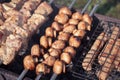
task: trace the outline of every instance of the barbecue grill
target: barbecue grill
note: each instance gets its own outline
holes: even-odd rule
[[[93,64],[93,68],[90,72],[86,72],[82,67],[82,62],[86,54],[89,50],[99,34],[103,31],[108,32],[106,31],[111,32],[107,30],[109,29],[110,31],[110,27],[112,27],[114,25],[118,26],[119,28],[120,20],[116,19],[101,15],[97,14],[94,14],[93,18],[92,29],[91,31],[88,31],[84,38],[83,38],[81,46],[77,49],[77,53],[73,61],[70,65],[68,65],[67,69],[67,73],[59,75],[56,79],[57,80],[75,80],[73,79],[82,80],[97,80],[96,72],[102,67],[97,63],[97,59],[95,60]],[[0,72],[0,80],[16,80],[23,69],[24,69],[22,61],[23,61],[23,58],[28,54],[23,54],[25,55],[17,55],[14,61],[10,64],[6,66],[5,65],[1,65]],[[30,53],[30,49],[33,44],[38,43],[39,43],[39,37],[44,34],[44,33],[46,26],[48,26],[52,23],[54,18],[57,13],[60,6],[56,5],[53,2],[52,4],[52,8],[54,9],[53,13],[48,17],[50,17],[48,21],[46,23],[48,24],[43,24],[40,28],[38,32],[39,33],[34,34],[29,42],[29,46],[26,52],[24,53]],[[114,70],[113,70],[110,75],[109,74],[108,80],[120,80],[120,73],[118,71]],[[29,71],[24,79],[25,80],[30,80],[35,79],[36,75],[34,71]],[[50,74],[42,75],[41,80],[49,80],[53,73],[53,72],[48,73]],[[72,9],[74,13],[74,11],[76,10]],[[89,43],[86,43],[87,42]]]
[[[83,47],[82,51],[81,49],[81,53],[84,53],[82,54],[81,55],[81,56],[75,60],[75,64],[72,70],[73,76],[77,78],[77,79],[86,80],[84,79],[91,80],[97,80],[96,72],[103,66],[100,66],[97,61],[99,60],[97,59],[96,58],[93,64],[93,69],[89,72],[85,71],[82,67],[82,62],[85,57],[86,53],[88,52],[91,47],[93,43],[96,39],[96,38],[102,31],[106,31],[107,33],[107,29],[110,33],[110,28],[114,26],[118,26],[119,27],[120,20],[119,20],[112,18],[96,14],[95,15],[94,17],[97,17],[98,20],[99,18],[99,21],[97,25],[96,25],[96,29],[93,31],[92,32],[94,33],[89,36],[91,37],[88,43],[84,45],[88,45],[85,47]],[[119,74],[119,72],[114,69],[109,75],[108,79],[106,80],[118,80],[120,79]],[[111,51],[110,49],[109,55],[114,56],[110,54],[111,52]],[[96,24],[96,22],[94,24],[94,20],[93,22],[93,25]],[[116,56],[116,58],[118,57],[120,56]],[[116,37],[119,38],[119,37],[120,36]],[[95,19],[97,18],[93,18]],[[107,57],[106,58],[107,60]]]

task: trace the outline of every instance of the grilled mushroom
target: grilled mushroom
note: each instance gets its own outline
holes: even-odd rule
[[[58,22],[53,22],[51,26],[51,27],[57,31],[61,31],[63,27],[62,28],[62,24],[61,26]]]
[[[85,22],[84,21],[80,21],[78,25],[78,29],[82,30],[86,30],[87,28],[85,27],[87,27]]]
[[[88,14],[84,14],[83,17],[83,21],[87,22],[90,26],[92,24],[92,20],[90,16]]]
[[[71,55],[73,59],[74,55],[75,57],[76,51],[73,47],[69,46],[67,46],[64,50],[64,52],[72,54]]]
[[[60,7],[59,14],[61,14],[61,13],[71,16],[72,14],[72,13],[68,7],[62,7],[61,9]]]
[[[80,12],[76,12],[72,14],[72,17],[73,19],[82,20],[82,14],[78,13]]]
[[[53,49],[55,48],[50,48],[49,50],[49,54],[54,57],[58,58],[61,52],[61,50]]]
[[[44,48],[48,48],[48,41],[46,36],[41,36],[40,41],[40,45],[44,47]]]
[[[83,36],[84,38],[85,32],[84,30],[79,30],[75,29],[73,32],[73,35],[76,36],[80,37],[82,40]]]
[[[61,54],[60,59],[66,63],[66,64],[70,64],[71,60],[71,55],[68,53],[65,52]]]
[[[53,31],[52,27],[47,27],[45,31],[45,35],[49,37],[54,37],[54,29]]]
[[[54,59],[56,58],[52,56],[48,56],[45,60],[44,62],[43,60],[43,63],[48,65],[49,66],[53,66],[56,59]]]
[[[32,46],[31,51],[31,55],[37,57],[39,57],[41,55],[40,48],[38,44],[36,44]]]
[[[65,64],[61,61],[60,60],[56,60],[53,67],[53,72],[58,75],[61,74],[64,70],[65,72]]]
[[[71,36],[69,40],[69,45],[74,47],[77,48],[80,46],[81,42],[80,38],[75,36]]]
[[[65,42],[61,40],[56,40],[54,43],[53,41],[52,48],[56,49],[60,50],[58,49],[63,49],[65,46]]]
[[[75,19],[69,19],[69,22],[68,23],[73,25],[77,25],[79,22],[79,20]]]
[[[52,45],[52,38],[50,37],[46,38],[48,39],[48,46],[51,47]]]
[[[44,63],[39,63],[36,67],[36,74],[39,75],[40,73],[44,73],[45,74],[50,72],[50,69],[48,68],[47,67]]]
[[[55,16],[55,21],[59,22],[57,23],[63,24],[67,23],[68,19],[69,19],[67,15],[62,13]]]
[[[70,36],[70,34],[65,32],[59,32],[58,39],[59,40],[68,41]]]
[[[30,70],[34,70],[35,66],[34,60],[32,56],[31,55],[27,55],[24,59],[23,61],[24,67],[25,69]]]
[[[47,52],[46,54],[43,55],[44,60],[45,59],[50,56]]]
[[[76,30],[76,26],[72,25],[67,25],[69,26],[64,27],[63,32],[70,33],[72,33],[75,28]]]

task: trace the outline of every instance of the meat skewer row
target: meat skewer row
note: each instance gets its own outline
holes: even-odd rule
[[[35,14],[38,15],[41,17],[40,15],[43,15],[46,16],[49,15],[52,12],[52,9],[50,8],[50,6],[48,6],[48,4],[45,2],[37,8],[38,10],[35,10]],[[33,16],[31,19],[29,19],[29,21],[28,21],[28,25],[32,25],[32,26],[28,27],[30,31],[32,32],[32,35],[35,32],[35,30],[37,30],[38,27],[36,26],[41,25],[42,23],[41,21],[45,21],[41,19],[41,20],[40,20],[40,18],[37,18],[37,20],[35,22],[37,22],[37,23],[35,23],[35,25],[34,25],[34,22],[32,22],[32,19],[34,19],[35,18],[36,19],[37,16]],[[24,70],[20,77],[19,77],[19,80],[21,80],[21,78],[23,78],[24,75],[27,73]],[[38,56],[38,54],[35,53],[35,55],[37,55]],[[38,10],[42,10],[42,11],[38,11]],[[42,10],[44,8],[45,10]],[[33,28],[33,29],[30,29],[30,28]],[[48,7],[48,8],[47,7]],[[46,14],[47,13],[47,14]],[[39,20],[40,20],[40,21]],[[41,23],[41,24],[40,23]],[[37,50],[38,51],[38,50]]]
[[[69,44],[70,46],[77,48],[80,46],[80,41],[77,40],[77,36],[71,36],[69,40]],[[69,53],[62,53],[60,59],[65,62],[66,64],[70,64],[71,61],[71,58],[72,58],[71,55]],[[51,80],[55,80],[54,75],[56,77],[57,75],[55,72],[51,78]],[[91,11],[93,13],[93,11],[95,11],[95,7],[97,8],[96,6],[98,6],[98,4],[94,6],[93,10]],[[90,12],[91,16],[93,15]],[[84,35],[83,35],[84,36]],[[74,42],[73,41],[74,41]],[[71,44],[70,44],[71,43]],[[74,44],[73,43],[74,43]],[[66,57],[67,57],[67,58]]]
[[[104,55],[106,55],[105,57],[108,58],[104,61],[105,63],[103,64],[102,69],[98,71],[97,76],[98,76],[99,80],[106,80],[107,77],[107,78],[110,72],[112,71],[112,69],[114,69],[115,65],[114,65],[115,64],[115,58],[116,58],[117,54],[120,54],[118,53],[120,48],[119,47],[120,47],[120,39],[117,39],[117,40],[114,45],[112,49],[112,50],[109,56],[107,55],[107,53],[103,53]],[[107,56],[108,56],[108,57]],[[117,65],[117,64],[116,64]]]
[[[109,51],[112,49],[113,45],[114,44],[116,39],[119,34],[119,28],[117,27],[113,27],[112,31],[113,29],[113,31],[110,37],[108,42],[102,51],[99,55],[98,58],[98,63],[99,61],[100,65],[103,65],[104,62],[107,57],[101,56],[104,55],[104,53],[110,55],[108,54],[112,51]]]
[[[107,40],[107,34],[106,36],[105,32],[102,32],[97,38],[96,40],[87,54],[84,59],[82,63],[83,68],[87,71],[90,71],[92,68],[92,64],[94,60],[99,53],[99,51],[103,46]]]
[[[27,55],[24,59],[23,61],[24,67],[25,68],[20,75],[17,80],[22,80],[25,75],[28,71],[29,70],[34,70],[35,68],[35,64],[38,63],[38,59],[42,54],[40,50],[41,50],[38,44],[34,44],[31,49],[31,55]]]
[[[7,52],[6,55],[5,54],[1,54],[3,55],[8,56],[7,59],[2,60],[4,65],[5,63],[6,65],[10,63],[14,58],[15,54],[15,50],[16,51],[18,51],[22,46],[22,44],[26,45],[26,43],[30,36],[32,34],[45,22],[47,18],[47,17],[37,13],[33,13],[35,14],[31,16],[33,17],[29,18],[29,19],[27,23],[28,24],[26,24],[22,26],[27,28],[25,30],[23,29],[19,29],[19,27],[16,27],[17,31],[16,30],[16,34],[13,35],[13,34],[12,34],[8,36],[5,43],[6,43],[6,44],[5,46],[7,46],[11,48],[12,48],[10,51],[12,52],[8,54]],[[45,8],[47,10],[44,10],[49,12],[49,14],[52,10],[50,9],[52,9],[45,1],[44,3],[39,6],[41,6]],[[13,38],[11,38],[14,37],[15,36],[19,36],[19,40],[18,38],[17,41],[16,38],[13,39]],[[39,13],[40,9],[38,8],[34,11],[38,11]],[[11,55],[12,53],[13,58],[9,57],[9,55]],[[13,42],[13,40],[14,40],[15,40],[18,42],[20,43]],[[10,42],[11,44],[11,40],[12,42],[12,44],[16,44],[16,47],[15,45],[11,45]],[[14,51],[11,51],[13,48]],[[35,22],[32,21],[36,20],[35,21]],[[31,34],[29,34],[30,32]],[[9,43],[8,45],[7,43]],[[2,57],[1,59],[3,59]],[[11,36],[12,35],[12,36],[12,37]]]
[[[3,62],[3,64],[9,64],[13,59],[15,55],[15,51],[18,51],[21,46],[22,42],[22,36],[21,38],[20,33],[19,35],[15,34],[16,35],[10,34],[11,35],[7,34],[10,36],[5,36],[4,40],[1,42],[5,42],[2,44],[6,44],[3,46],[13,48],[9,50],[11,50],[11,53],[5,53],[7,54],[2,53],[1,58],[1,59]],[[14,25],[14,28],[18,28],[18,25],[15,24],[19,24],[20,25],[21,24],[22,27],[23,23],[21,23],[23,21],[20,20],[16,21],[17,18],[19,18],[20,14],[19,16],[16,16],[16,18],[15,20],[14,16],[9,17],[1,27],[2,29],[3,27],[3,30],[7,28],[8,31],[13,30],[11,31],[15,31],[16,30],[12,28]],[[19,31],[20,32],[18,33],[24,32],[20,30],[22,29],[18,29],[17,32]],[[14,56],[9,58],[9,54],[10,55],[13,54],[13,55]],[[25,2],[28,3],[29,7],[30,5],[30,1]],[[20,13],[16,11],[15,10],[16,14],[18,13],[19,15]],[[4,57],[6,54],[6,58],[4,60]],[[20,38],[15,37],[17,36]],[[26,8],[27,10],[27,5]],[[13,18],[12,20],[10,19]],[[36,2],[38,2],[37,0]],[[11,27],[10,25],[11,23]],[[21,15],[22,17],[22,14]],[[14,41],[16,42],[13,42]],[[7,51],[7,48],[6,49]]]

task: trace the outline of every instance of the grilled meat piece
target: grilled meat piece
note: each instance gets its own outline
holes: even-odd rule
[[[98,57],[98,61],[100,64],[101,65],[105,62],[101,60],[101,58],[106,58],[101,56],[105,54],[103,53],[109,54],[111,49],[112,49],[113,44],[114,44],[116,39],[119,34],[119,28],[117,27],[113,27],[113,31],[108,42],[108,45],[107,43],[105,48],[104,46],[104,48]],[[104,60],[105,59],[103,59],[103,60]]]
[[[100,57],[104,57],[107,59],[102,59],[100,60],[104,62],[101,70],[100,69],[98,73],[97,74],[97,75],[99,79],[100,80],[106,80],[106,79],[111,71],[113,70],[111,69],[115,69],[114,68],[117,64],[119,64],[115,62],[115,59],[118,53],[120,45],[120,39],[116,39],[118,40],[114,43],[116,44],[113,44],[113,46],[112,50],[110,49],[108,49],[112,51],[110,52],[109,56],[108,53],[104,53],[104,52],[101,54],[106,54],[106,56],[102,56]],[[109,42],[108,44],[110,44]],[[115,63],[116,65],[114,65]]]
[[[89,51],[86,55],[82,63],[83,68],[87,71],[93,70],[92,69],[92,65],[94,60],[99,53],[99,51],[103,46],[107,40],[107,37],[103,31],[97,38],[96,40]]]

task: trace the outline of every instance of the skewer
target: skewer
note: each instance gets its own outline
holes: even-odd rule
[[[73,0],[69,7],[67,8],[71,9],[75,3],[76,1],[77,0]]]
[[[99,5],[98,2],[93,8],[90,13],[89,16],[92,16],[93,14],[96,10]],[[81,14],[85,13],[83,12],[86,11],[87,8],[91,1],[92,0],[89,0],[84,8],[81,13]],[[53,74],[50,80],[55,80],[56,79],[58,75],[54,73]]]
[[[35,67],[35,63],[39,62],[38,61],[38,58],[41,54],[39,45],[37,44],[36,44],[32,46],[31,51],[31,55],[26,56],[23,61],[24,61],[23,64],[24,64],[24,68],[25,68],[18,78],[17,80],[22,80],[25,75],[29,70],[33,70]]]
[[[42,72],[34,79],[37,80],[38,80],[42,77],[43,73]]]
[[[82,15],[84,12],[87,9],[88,6],[90,4],[91,0],[88,1],[81,13]],[[58,74],[55,73],[53,73],[52,77],[50,78],[50,80],[55,80],[57,78]],[[71,6],[71,5],[70,5]],[[72,7],[71,8],[72,8]],[[68,67],[68,66],[67,66]]]
[[[58,75],[54,73],[53,74],[50,80],[55,80],[56,79]]]
[[[0,65],[2,65],[3,61],[1,59],[0,61]]]
[[[92,0],[89,0],[83,9],[82,8],[81,14],[83,14],[85,12]]]
[[[54,0],[50,0],[49,3],[50,4],[51,4],[55,1]]]
[[[100,0],[94,5],[94,6],[89,15],[89,16],[93,16],[94,12],[98,9],[97,8],[101,2]]]
[[[71,9],[74,4],[76,1],[77,0],[73,0],[69,7],[67,8]],[[35,80],[39,80],[43,74],[44,73],[37,75],[37,78],[36,76]],[[52,77],[53,78],[49,80],[55,80],[57,76],[58,75],[54,73]],[[53,4],[51,3],[55,0],[50,0],[49,4]]]
[[[19,76],[17,80],[22,80],[25,75],[29,70],[28,69],[24,69],[20,76]]]

